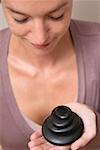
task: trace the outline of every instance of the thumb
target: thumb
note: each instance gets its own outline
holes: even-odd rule
[[[41,128],[40,128],[34,132],[33,133],[30,137],[31,141],[32,140],[36,139],[42,136]]]
[[[78,150],[80,148],[84,147],[90,140],[90,139],[85,132],[81,137],[82,138],[80,138],[74,142],[71,146],[71,150]]]

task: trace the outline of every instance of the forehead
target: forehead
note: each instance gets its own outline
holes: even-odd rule
[[[55,9],[56,7],[61,5],[65,3],[71,3],[72,0],[3,0],[5,6],[11,7],[12,8],[16,10],[16,9],[19,10],[26,12],[30,11],[29,14],[31,11],[35,13],[35,12],[39,11],[37,12],[42,13],[44,12],[44,13],[52,9]]]
[[[41,5],[42,8],[42,5],[48,5],[46,4],[50,5],[48,4],[54,5],[61,4],[62,3],[72,1],[70,0],[2,0],[5,2],[3,3],[10,4],[14,4],[14,3],[19,5],[20,6],[22,4],[35,5]]]
[[[71,0],[4,0],[2,1],[9,2],[32,2],[36,3],[41,2],[66,2]]]

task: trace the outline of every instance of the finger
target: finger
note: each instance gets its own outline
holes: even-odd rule
[[[71,147],[69,146],[57,146],[50,148],[50,150],[71,150]]]
[[[49,142],[43,142],[45,143],[41,143],[40,145],[33,145],[33,143],[29,143],[31,144],[29,146],[30,150],[51,150],[51,146],[52,147],[54,146],[47,143]]]
[[[39,146],[37,147],[33,147],[29,149],[32,150],[45,150],[40,148],[42,147]]]
[[[40,129],[36,131],[30,136],[30,140],[32,140],[42,137],[42,134]]]
[[[33,140],[28,143],[29,148],[33,147],[38,146],[45,143],[46,142],[43,137],[39,137],[41,138],[35,139]]]
[[[91,134],[90,135],[86,133],[84,133],[81,138],[80,138],[71,145],[71,150],[78,150],[78,149],[83,147],[89,142],[91,142],[89,141],[93,138]]]

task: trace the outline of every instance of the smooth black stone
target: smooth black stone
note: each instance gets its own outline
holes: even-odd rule
[[[61,146],[70,144],[77,140],[82,134],[84,129],[84,126],[81,118],[75,113],[71,111],[71,109],[65,106],[59,106],[54,109],[49,117],[47,117],[43,124],[42,129],[42,133],[46,140],[51,143],[55,145],[57,145]]]

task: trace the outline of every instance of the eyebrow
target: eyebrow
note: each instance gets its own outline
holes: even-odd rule
[[[8,7],[5,7],[14,13],[22,15],[27,15],[28,17],[28,14],[15,10],[14,9],[7,6]],[[63,7],[68,3],[66,2],[64,3],[56,8],[57,9],[52,10],[49,12],[50,14],[55,12],[62,8]]]

